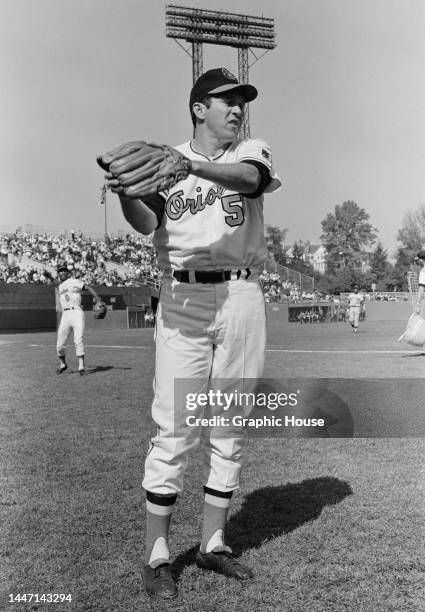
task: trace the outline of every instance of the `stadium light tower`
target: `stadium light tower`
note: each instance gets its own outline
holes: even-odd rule
[[[166,37],[173,38],[192,59],[193,83],[203,73],[203,43],[230,46],[238,49],[238,75],[240,83],[249,83],[249,68],[266,53],[276,47],[274,25],[274,19],[186,7],[170,4],[166,6]],[[243,124],[241,128],[242,136],[250,137],[249,118],[249,110],[247,105]],[[191,52],[180,43],[179,38],[191,44]],[[252,51],[253,48],[266,49],[259,57]],[[249,65],[249,50],[254,57],[254,61]]]

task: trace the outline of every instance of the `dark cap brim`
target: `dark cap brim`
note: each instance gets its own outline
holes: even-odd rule
[[[257,97],[258,93],[257,89],[253,86],[249,84],[226,84],[213,89],[208,92],[209,95],[217,95],[221,93],[232,91],[238,91],[243,97],[246,102],[251,102]]]

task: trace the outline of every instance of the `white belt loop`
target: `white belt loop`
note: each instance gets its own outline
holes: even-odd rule
[[[189,283],[196,283],[195,270],[189,270],[188,273],[189,279]]]

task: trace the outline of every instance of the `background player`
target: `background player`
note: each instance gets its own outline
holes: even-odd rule
[[[349,294],[348,298],[349,316],[349,322],[353,329],[353,331],[357,333],[358,329],[360,314],[364,302],[364,298],[363,294],[359,293],[357,284],[353,286],[353,292]]]
[[[84,350],[83,336],[84,330],[84,312],[81,306],[81,293],[86,288],[93,296],[97,302],[101,301],[96,291],[81,280],[73,277],[71,272],[66,265],[60,265],[57,270],[60,281],[58,288],[59,299],[62,312],[57,337],[57,353],[59,360],[57,371],[59,375],[67,370],[66,355],[66,345],[71,329],[73,333],[75,349],[78,360],[78,371],[81,376],[85,373]]]
[[[174,379],[199,380],[198,392],[204,391],[209,379],[255,379],[262,375],[265,349],[265,305],[258,278],[267,257],[263,219],[263,193],[277,191],[281,184],[273,169],[270,146],[262,140],[243,140],[237,137],[242,124],[245,105],[256,98],[258,92],[252,85],[242,84],[224,67],[205,72],[192,87],[189,104],[194,130],[194,139],[176,148],[192,162],[189,176],[164,193],[164,204],[161,213],[153,211],[148,201],[142,202],[134,191],[131,198],[120,195],[124,216],[137,231],[147,234],[155,230],[154,241],[160,267],[164,270],[156,323],[156,363],[152,415],[158,429],[146,459],[143,486],[147,492],[146,564],[144,570],[145,587],[148,594],[172,598],[176,592],[169,565],[168,533],[171,515],[178,495],[182,493],[188,451],[199,441],[200,430],[187,437],[174,437]],[[251,570],[237,561],[224,541],[224,526],[233,491],[238,488],[242,461],[243,438],[240,430],[232,437],[221,438],[210,435],[208,443],[209,473],[204,489],[203,532],[196,565],[239,579],[249,579],[253,575]],[[138,181],[134,158],[129,156],[131,170],[120,173],[112,163],[106,177],[108,186],[116,193],[122,191],[120,179],[128,186]],[[119,166],[127,165],[124,158]]]

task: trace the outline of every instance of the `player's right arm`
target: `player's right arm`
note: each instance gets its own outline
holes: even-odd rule
[[[90,292],[97,302],[100,302],[101,300],[101,299],[95,290],[90,286],[86,284],[83,286]]]
[[[137,231],[145,235],[151,234],[159,225],[159,209],[156,213],[154,206],[147,203],[142,200],[119,195],[119,197],[123,214],[128,223]]]
[[[125,218],[130,225],[138,232],[145,235],[149,235],[160,225],[164,211],[165,201],[161,194],[153,194],[142,199],[133,197],[126,196],[120,193],[119,185],[116,178],[110,172],[106,172],[105,177],[106,183],[113,193],[116,193],[119,197],[122,211]]]

